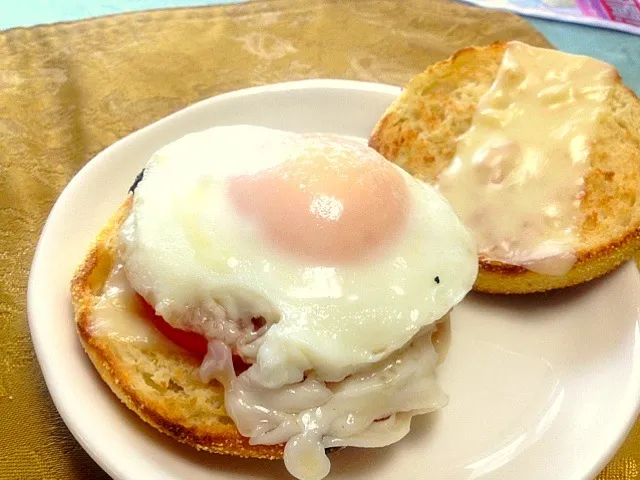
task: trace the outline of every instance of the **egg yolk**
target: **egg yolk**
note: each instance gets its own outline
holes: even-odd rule
[[[307,134],[296,137],[295,154],[277,166],[249,175],[236,176],[228,180],[228,195],[237,211],[255,223],[266,240],[275,247],[303,259],[333,263],[355,263],[369,258],[382,251],[400,237],[407,220],[410,207],[410,195],[404,179],[394,166],[376,152],[357,141],[330,135]]]

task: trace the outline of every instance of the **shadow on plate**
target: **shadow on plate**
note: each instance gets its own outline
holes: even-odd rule
[[[470,292],[466,298],[471,299],[479,306],[486,308],[500,308],[514,311],[514,313],[521,312],[534,312],[538,310],[545,310],[562,307],[568,307],[583,300],[597,289],[601,288],[610,278],[618,273],[617,269],[598,278],[585,283],[570,287],[539,293],[510,295],[504,294],[493,294],[477,292]],[[520,317],[527,320],[530,317]],[[620,267],[624,269],[624,265]]]

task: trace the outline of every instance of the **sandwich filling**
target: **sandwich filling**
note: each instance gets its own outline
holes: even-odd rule
[[[411,418],[415,415],[428,413],[447,405],[448,398],[437,383],[435,371],[439,356],[432,342],[435,326],[424,329],[405,346],[387,358],[365,368],[339,382],[324,382],[313,371],[301,382],[276,388],[264,388],[251,369],[239,372],[232,359],[232,347],[217,339],[210,340],[200,368],[202,382],[218,381],[225,388],[225,409],[241,435],[250,438],[250,444],[275,445],[285,443],[284,462],[291,474],[300,479],[320,479],[328,474],[331,465],[324,449],[339,447],[381,447],[397,442],[409,432]],[[153,314],[129,284],[120,261],[116,262],[94,307],[91,328],[92,335],[130,344],[143,348],[188,354],[162,334],[149,317]],[[446,315],[438,325],[449,321]],[[233,335],[228,330],[224,336],[228,338]],[[190,350],[197,355],[200,349]],[[256,358],[247,358],[252,364]]]
[[[325,448],[346,446],[375,447],[394,443],[407,434],[412,416],[441,408],[447,401],[435,378],[437,356],[430,339],[435,327],[472,287],[478,270],[474,238],[439,193],[392,164],[360,142],[331,135],[300,135],[251,126],[218,127],[182,138],[155,153],[134,193],[131,211],[120,232],[119,257],[96,308],[97,325],[107,325],[138,294],[171,328],[197,335],[207,342],[200,373],[203,382],[218,381],[225,389],[225,408],[240,433],[254,444],[285,444],[284,462],[291,473],[301,479],[321,479],[330,471]],[[240,358],[249,367],[241,372],[234,368],[233,358]]]
[[[582,223],[581,200],[584,195],[584,179],[589,169],[590,146],[606,99],[613,85],[615,70],[609,65],[594,59],[531,46],[518,42],[510,42],[491,88],[481,97],[469,130],[459,138],[456,154],[450,166],[438,176],[439,190],[449,200],[460,217],[476,234],[480,256],[485,259],[523,267],[542,274],[565,275],[573,266]]]

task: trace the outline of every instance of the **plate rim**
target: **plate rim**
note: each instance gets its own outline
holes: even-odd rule
[[[49,394],[60,416],[75,439],[97,464],[110,476],[117,479],[128,479],[127,474],[105,460],[86,440],[79,425],[57,389],[50,384],[54,374],[45,361],[45,344],[39,336],[35,310],[36,298],[36,281],[41,274],[37,267],[44,243],[50,235],[51,223],[63,204],[70,202],[75,192],[83,183],[84,177],[123,143],[134,141],[140,136],[162,124],[177,121],[182,116],[200,109],[206,109],[213,104],[236,98],[269,93],[316,89],[359,91],[387,94],[397,96],[404,90],[400,87],[381,83],[339,79],[305,79],[250,87],[223,93],[198,101],[151,123],[121,138],[101,151],[84,164],[66,185],[54,203],[41,230],[30,267],[27,289],[27,312],[29,331],[36,356]],[[623,416],[622,428],[616,428],[615,440],[588,464],[581,472],[576,472],[575,479],[586,480],[592,479],[601,472],[618,451],[634,425],[640,413],[640,366],[632,369],[633,382],[630,389],[637,399],[634,406],[633,397],[629,397],[629,407],[628,414]],[[637,317],[635,327],[635,343],[634,358],[640,358],[640,318]],[[636,277],[640,279],[640,271],[636,264],[634,269]],[[636,263],[632,258],[629,262]]]

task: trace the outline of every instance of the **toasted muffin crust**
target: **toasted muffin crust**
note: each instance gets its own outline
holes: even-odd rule
[[[604,106],[604,113],[598,123],[589,159],[591,167],[585,179],[585,196],[581,204],[584,219],[579,232],[579,242],[576,249],[577,260],[572,269],[563,277],[536,273],[515,265],[479,259],[479,275],[473,289],[491,293],[531,293],[571,286],[599,277],[629,259],[640,246],[640,101],[617,75],[612,90]],[[484,47],[472,47],[461,50],[448,59],[430,66],[426,71],[414,77],[378,122],[370,138],[369,145],[415,176],[429,183],[434,183],[438,174],[450,164],[456,152],[456,139],[469,128],[480,98],[492,85],[507,45],[501,42]]]

